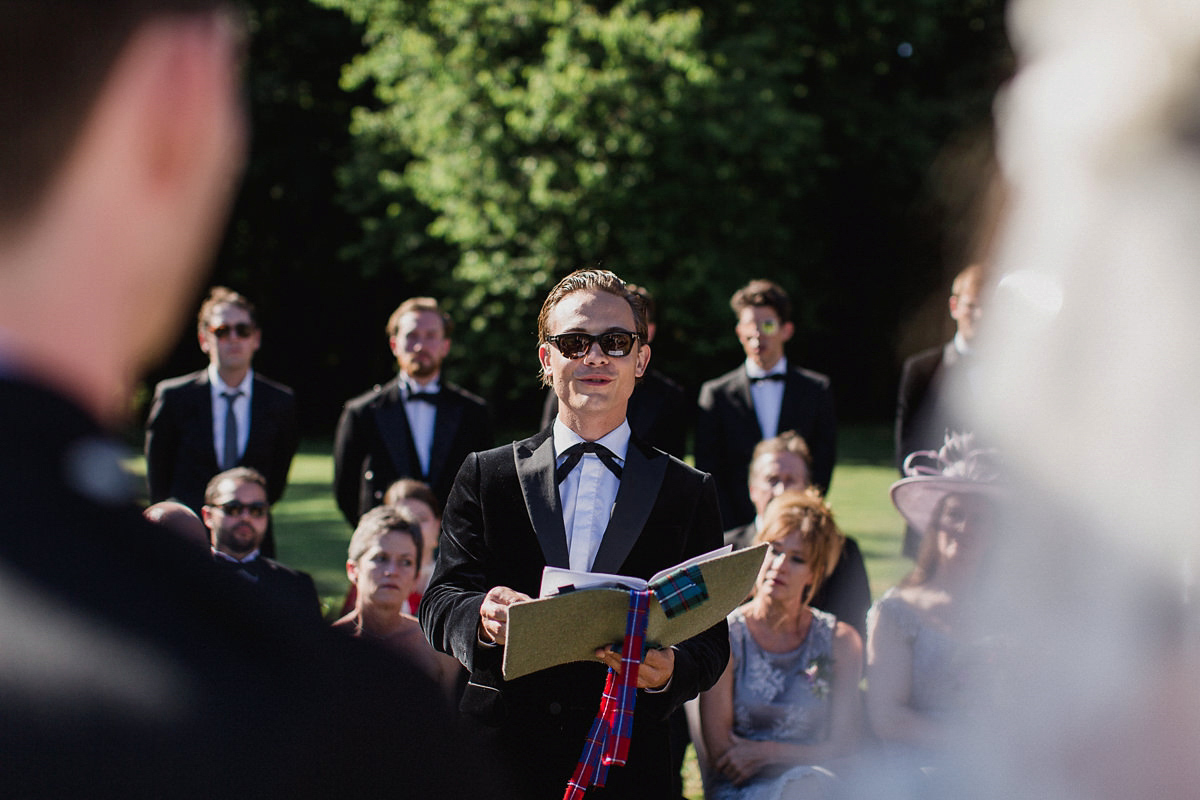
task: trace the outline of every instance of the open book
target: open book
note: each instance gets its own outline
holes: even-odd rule
[[[690,567],[692,576],[698,573],[706,599],[692,598],[681,607],[669,604],[673,617],[652,597],[645,640],[647,648],[670,646],[696,635],[720,622],[749,595],[764,559],[766,544],[733,552],[726,546],[661,571],[648,581],[634,577],[580,572],[550,567],[544,569],[540,598],[513,604],[508,610],[508,626],[503,665],[504,678],[510,680],[556,665],[576,661],[594,661],[596,648],[623,642],[627,621],[630,589],[643,590]]]

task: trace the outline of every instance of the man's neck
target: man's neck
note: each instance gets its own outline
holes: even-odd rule
[[[238,370],[234,370],[217,366],[217,373],[226,386],[231,388],[239,386],[242,383],[249,371],[249,367]]]
[[[618,417],[607,415],[603,417],[584,417],[570,413],[569,409],[564,409],[560,406],[559,420],[568,428],[586,441],[593,442],[602,438],[617,429],[625,420],[624,412]]]
[[[426,376],[418,376],[407,373],[404,373],[404,379],[422,389],[440,378],[440,371]]]
[[[775,369],[783,359],[782,354],[768,362],[754,356],[749,356],[748,361],[756,366],[760,370],[765,373],[769,372]]]

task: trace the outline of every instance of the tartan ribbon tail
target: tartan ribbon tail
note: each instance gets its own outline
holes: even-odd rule
[[[649,603],[652,592],[631,590],[626,632],[622,647],[622,660],[620,673],[609,669],[599,708],[586,740],[578,763],[565,789],[564,800],[581,800],[590,787],[604,787],[610,765],[623,766],[628,758],[636,699],[637,677],[644,650]]]

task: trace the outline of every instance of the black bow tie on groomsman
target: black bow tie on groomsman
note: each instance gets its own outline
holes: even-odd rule
[[[411,402],[415,401],[428,403],[435,406],[437,405],[439,396],[438,392],[408,392],[407,400]]]
[[[787,378],[784,373],[772,373],[772,374],[750,377],[751,383],[757,383],[765,381],[783,381]]]
[[[616,456],[606,447],[594,442],[580,442],[564,450],[563,455],[565,459],[555,472],[556,483],[561,483],[580,461],[585,453],[592,453],[598,456],[604,464],[619,480],[622,475],[622,468],[618,462]]]

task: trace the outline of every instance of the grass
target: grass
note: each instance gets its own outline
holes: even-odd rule
[[[898,476],[892,464],[892,441],[890,427],[880,425],[844,427],[839,433],[839,459],[834,472],[829,500],[843,533],[856,539],[864,556],[873,598],[877,598],[906,572],[910,563],[900,555],[903,521],[890,502],[887,489]],[[344,562],[351,529],[338,510],[333,499],[331,445],[328,441],[306,440],[293,462],[286,495],[273,509],[279,561],[313,575],[328,617],[337,614],[346,589]],[[702,800],[703,794],[694,753],[690,747],[684,766],[684,794],[691,800]],[[129,470],[144,476],[144,462],[140,457],[127,462]]]

